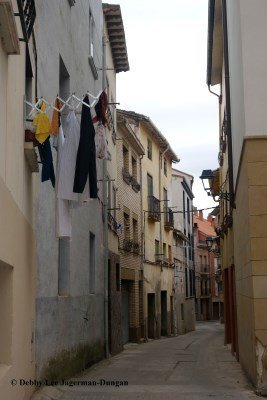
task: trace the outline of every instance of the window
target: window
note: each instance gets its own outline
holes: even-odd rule
[[[113,186],[113,191],[112,189],[113,197],[113,209],[114,207],[113,214],[115,221],[116,219],[116,215],[117,199],[117,190],[115,186]]]
[[[133,229],[133,240],[136,244],[138,241],[138,222],[136,218],[134,218],[132,219]]]
[[[183,217],[185,220],[185,193],[183,190]]]
[[[147,155],[150,160],[152,160],[152,142],[149,138],[147,141]]]
[[[126,240],[130,240],[130,220],[129,213],[128,215],[125,211],[124,213],[124,237]]]
[[[168,257],[170,264],[172,261],[172,246],[170,245],[168,245]]]
[[[125,171],[129,172],[129,152],[126,146],[124,144],[123,147],[123,167]]]
[[[137,161],[135,157],[132,157],[132,176],[137,182]]]
[[[203,257],[204,256],[200,255],[200,262],[201,268],[203,265]]]
[[[148,198],[148,210],[153,211],[153,197],[152,199],[153,193],[153,177],[151,175],[147,174],[147,182]]]
[[[187,198],[187,217],[188,223],[190,226],[190,213],[189,202],[189,198]]]
[[[95,292],[95,236],[94,234],[90,232],[89,239],[89,290],[90,294],[94,294]]]
[[[166,243],[163,243],[163,256],[164,260],[167,260],[167,248]]]
[[[116,263],[116,290],[119,291],[120,291],[120,264],[118,263]]]
[[[164,159],[164,174],[167,178],[167,162],[165,158]]]
[[[75,5],[76,0],[68,0],[69,2],[69,4],[71,7]]]
[[[160,258],[160,254],[159,245],[159,241],[157,240],[155,240],[155,260],[161,259]]]
[[[93,16],[91,10],[89,12],[89,56],[93,58],[94,56],[94,29],[95,29]]]
[[[98,79],[98,75],[94,60],[94,54],[95,30],[95,24],[93,16],[91,10],[89,10],[89,64],[91,68],[91,70],[93,74],[94,79],[96,80]]]
[[[67,100],[69,96],[70,92],[70,76],[66,67],[60,55],[59,70],[59,95],[63,100]],[[63,126],[66,119],[66,114],[65,116],[63,112],[62,119]]]

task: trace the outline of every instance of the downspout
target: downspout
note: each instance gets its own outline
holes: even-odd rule
[[[226,103],[227,125],[228,149],[228,161],[229,179],[229,183],[230,201],[231,213],[233,208],[236,208],[234,201],[234,192],[233,169],[233,165],[232,142],[232,136],[231,113],[231,108],[230,85],[229,64],[228,41],[227,18],[227,11],[226,0],[222,0],[222,8],[223,30],[223,50],[224,56],[225,78],[225,85]]]
[[[109,343],[108,320],[108,229],[107,210],[108,206],[107,195],[107,160],[103,159],[103,210],[104,214],[103,233],[104,260],[104,336],[105,352],[106,358],[109,358]],[[104,31],[104,27],[103,27],[102,50],[103,63],[102,68],[102,88],[104,91],[106,84],[106,37]]]

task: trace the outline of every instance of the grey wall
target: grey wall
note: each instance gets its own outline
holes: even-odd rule
[[[70,288],[68,296],[58,296],[59,241],[55,234],[55,193],[50,182],[40,183],[40,188],[37,206],[37,223],[36,230],[37,244],[36,299],[36,360],[37,376],[49,374],[53,368],[53,377],[56,377],[68,352],[69,362],[73,362],[73,369],[67,369],[63,374],[68,375],[81,367],[81,362],[77,361],[77,349],[82,347],[87,348],[86,358],[82,363],[85,367],[90,362],[90,357],[96,359],[101,357],[101,348],[104,338],[104,302],[103,297],[104,289],[103,284],[104,280],[102,207],[100,199],[93,199],[81,208],[72,211],[73,227],[73,233],[70,245]],[[80,0],[71,8],[67,0],[37,0],[37,24],[38,80],[38,96],[43,96],[52,102],[59,91],[59,63],[60,55],[70,76],[70,91],[81,97],[88,90],[93,94],[97,94],[101,89],[102,81],[101,70],[97,80],[94,79],[88,60],[89,50],[89,6],[94,17],[96,30],[94,51],[96,68],[101,68],[102,60],[102,28],[103,24],[102,3],[98,0]],[[96,270],[95,279],[95,294],[89,294],[89,236],[91,231],[95,236],[95,266]],[[56,153],[53,149],[54,165],[56,167]],[[101,175],[101,165],[98,173]]]

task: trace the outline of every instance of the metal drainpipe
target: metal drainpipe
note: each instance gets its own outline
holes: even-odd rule
[[[231,114],[231,108],[230,87],[229,64],[228,42],[227,19],[227,15],[226,0],[222,0],[222,8],[223,30],[223,48],[224,56],[225,78],[226,105],[227,123],[228,149],[228,159],[229,181],[230,203],[231,208],[235,208],[234,197],[234,193],[233,170],[233,165],[232,142],[232,137]]]
[[[141,248],[142,260],[143,261],[144,261],[145,257],[145,231],[144,233],[145,225],[145,213],[143,209],[143,205],[142,186],[142,163],[143,155],[142,155],[139,157],[140,161],[140,182],[141,190],[140,194],[141,200],[141,222]],[[142,262],[142,264],[141,266],[143,271],[143,262]]]
[[[159,151],[159,193],[160,207],[160,211],[161,212],[161,191],[161,181],[162,161],[165,154],[168,150],[170,146],[168,144],[165,150],[161,154]],[[160,246],[161,252],[163,255],[163,240],[162,229],[163,231],[162,222],[162,217],[161,219],[162,215],[164,219],[164,214],[162,214],[160,213]],[[161,269],[163,268],[161,265]],[[163,259],[163,256],[162,257]]]
[[[108,206],[107,191],[107,160],[103,159],[103,165],[102,163],[103,169],[103,207],[104,217],[103,230],[104,228],[103,235],[104,259],[104,331],[105,353],[107,359],[110,355],[109,352],[109,342],[108,319],[108,229],[107,210]],[[106,84],[106,41],[107,39],[103,31],[102,46],[102,55],[103,59],[102,72],[102,87],[104,91]]]

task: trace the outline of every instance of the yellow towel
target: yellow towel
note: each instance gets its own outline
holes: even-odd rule
[[[40,143],[43,143],[51,133],[51,127],[49,119],[46,113],[38,113],[35,117],[32,123],[36,128],[35,136],[37,141]],[[40,109],[45,112],[46,110],[46,106],[44,102],[42,102]]]

